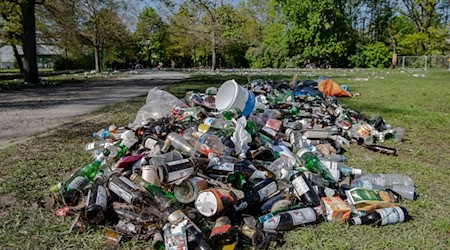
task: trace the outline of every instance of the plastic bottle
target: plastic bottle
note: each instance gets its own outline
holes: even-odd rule
[[[273,162],[266,168],[270,171],[275,174],[276,179],[280,180],[282,179],[288,180],[290,177],[289,173],[293,170],[291,162],[287,157],[280,157]]]
[[[361,180],[365,180],[373,184],[375,184],[384,188],[389,188],[393,186],[394,185],[400,185],[413,187],[414,183],[412,179],[408,176],[399,174],[367,174],[365,175],[360,177],[359,179]]]
[[[364,216],[350,218],[348,222],[351,225],[370,225],[375,224],[373,225],[381,226],[390,224],[394,224],[406,221],[409,219],[409,215],[407,211],[404,207],[393,207],[389,208],[377,209],[375,211]]]
[[[328,160],[329,159],[319,158],[324,165],[329,169],[332,174],[334,172],[332,171],[337,171],[338,175],[338,179],[336,179],[336,181],[340,179],[341,176],[361,175],[363,174],[363,173],[361,169],[349,167],[344,164],[340,162]]]
[[[104,140],[108,138],[110,134],[107,129],[102,129],[98,131],[93,133],[92,136],[92,137],[100,140]]]
[[[272,217],[271,219],[261,223],[261,228],[264,230],[287,231],[289,231],[297,227],[303,226],[316,223],[320,221],[320,219],[317,214],[313,208],[307,207],[309,208],[302,208],[284,212],[278,214]]]
[[[167,135],[165,144],[162,151],[167,152],[169,146],[172,145],[175,149],[179,150],[184,154],[188,156],[191,156],[195,154],[195,148],[190,144],[181,136],[174,132],[172,132]]]
[[[206,156],[207,156],[211,153],[215,153],[218,155],[230,155],[233,153],[233,149],[225,146],[220,139],[220,138],[214,135],[208,134],[203,134],[199,139],[196,146],[196,150],[202,154]]]
[[[354,179],[351,184],[351,187],[360,188],[364,188],[378,190],[390,190],[396,193],[402,197],[402,198],[410,200],[416,200],[417,198],[417,192],[416,194],[415,189],[413,186],[398,185],[391,185],[387,187],[382,186],[373,183],[369,180],[358,178],[359,179]]]
[[[209,117],[204,120],[204,124],[205,124],[211,127],[218,129],[232,128],[234,124],[233,123],[233,122],[225,120],[221,118],[211,117]]]
[[[307,149],[301,149],[296,154],[303,166],[308,170],[312,172],[320,174],[323,178],[329,181],[335,181],[334,177],[331,174],[327,167],[325,167],[318,157]]]

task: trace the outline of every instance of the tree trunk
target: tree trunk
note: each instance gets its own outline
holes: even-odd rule
[[[100,52],[100,48],[97,46],[95,46],[95,69],[97,73],[101,72],[101,63]]]
[[[211,44],[212,56],[211,69],[214,70],[216,69],[216,43],[214,27],[211,34],[211,42],[212,42]]]
[[[23,70],[24,68],[24,78],[25,82],[32,83],[39,83],[38,71],[37,62],[36,39],[35,13],[35,0],[23,0],[20,5],[22,14],[22,21],[23,31],[22,42],[24,57]]]
[[[17,64],[20,70],[20,73],[23,74],[24,74],[24,67],[23,62],[15,44],[11,44]]]

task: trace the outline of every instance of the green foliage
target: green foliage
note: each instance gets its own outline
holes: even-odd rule
[[[56,70],[77,69],[90,69],[94,68],[94,58],[93,54],[79,54],[77,55],[72,55],[65,58],[65,56],[61,55],[59,55],[55,57],[54,65],[54,69]]]
[[[345,62],[347,53],[353,42],[352,37],[352,31],[349,20],[344,11],[345,1],[319,0],[296,1],[291,0],[282,1],[281,9],[288,22],[287,29],[289,52],[290,56],[298,55],[302,58],[309,59],[317,61],[321,59],[330,59],[341,64]]]
[[[391,55],[387,47],[382,42],[376,42],[378,43],[373,43],[365,45],[357,44],[357,50],[355,55],[353,55],[349,58],[352,64],[356,67],[382,68],[390,66],[389,65]]]
[[[133,35],[134,40],[136,45],[135,51],[138,58],[142,63],[153,66],[156,66],[156,64],[165,60],[166,32],[165,30],[167,29],[166,24],[162,20],[158,13],[151,7],[148,7],[143,10],[139,16],[139,20],[137,24],[136,29]]]

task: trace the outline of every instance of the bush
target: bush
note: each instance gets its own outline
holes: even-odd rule
[[[365,45],[359,44],[357,46],[357,50],[356,54],[351,56],[349,59],[354,67],[358,67],[381,68],[389,67],[389,64],[391,55],[388,48],[381,42],[374,43]]]
[[[79,55],[73,55],[67,57],[67,60],[65,56],[61,55],[56,56],[55,60],[54,65],[55,70],[63,70],[84,69],[94,69],[95,67],[95,59],[93,54],[89,54],[85,55],[81,54]]]

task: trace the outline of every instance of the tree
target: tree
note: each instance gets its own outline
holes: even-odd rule
[[[36,4],[40,4],[42,2],[36,2],[36,0],[7,0],[3,2],[1,7],[9,6],[13,10],[18,6],[19,10],[19,13],[15,11],[9,13],[5,13],[1,17],[5,20],[9,20],[13,19],[15,15],[19,14],[20,18],[21,30],[21,34],[17,33],[15,37],[20,36],[21,40],[22,47],[24,55],[23,60],[23,70],[24,78],[25,82],[32,83],[39,83],[38,71],[37,62],[36,39],[36,25],[35,12]],[[15,47],[16,44],[12,44],[13,46],[14,52],[19,65],[20,66],[17,50]]]
[[[50,27],[55,26],[54,31],[60,35],[69,37],[76,40],[81,43],[87,45],[93,49],[95,58],[95,70],[99,73],[102,69],[102,54],[105,50],[114,46],[114,44],[120,43],[126,35],[127,32],[117,12],[123,7],[121,2],[116,2],[108,0],[86,0],[82,1],[70,0],[50,0],[46,6],[46,16]]]
[[[440,2],[445,0],[403,0],[404,8],[399,11],[404,15],[407,16],[414,26],[416,34],[415,37],[418,38],[426,38],[421,40],[420,44],[423,51],[427,51],[430,47],[432,35],[432,31],[431,29],[436,23],[437,12],[436,9]]]
[[[170,25],[176,26],[180,30],[187,34],[195,36],[199,40],[208,44],[211,52],[211,69],[215,71],[217,64],[217,50],[220,46],[221,38],[220,40],[221,30],[223,27],[219,20],[220,11],[217,11],[218,8],[226,5],[222,1],[204,0],[190,0],[180,1],[181,3],[177,1],[161,0],[160,2],[172,13],[174,18],[170,18]]]
[[[153,62],[155,59],[160,61],[164,60],[165,45],[166,35],[166,31],[167,27],[157,12],[151,7],[147,7],[140,13],[138,22],[134,34],[134,38],[136,42],[138,50],[137,52],[141,60],[145,61],[155,67],[155,62]]]
[[[20,9],[18,5],[10,2],[4,2],[0,3],[0,35],[3,39],[1,46],[8,44],[12,47],[15,58],[18,66],[21,73],[24,74],[24,69],[22,59],[17,49],[17,45],[21,45],[22,35],[22,31],[21,16]]]
[[[349,51],[354,45],[354,33],[351,27],[351,20],[346,10],[346,1],[342,0],[335,1],[331,0],[307,0],[303,1],[287,0],[283,0],[281,6],[282,13],[286,16],[288,23],[286,27],[287,31],[289,51],[289,56],[293,56],[297,55],[305,59],[310,59],[318,63],[320,59],[328,59],[335,65],[345,65]]]

